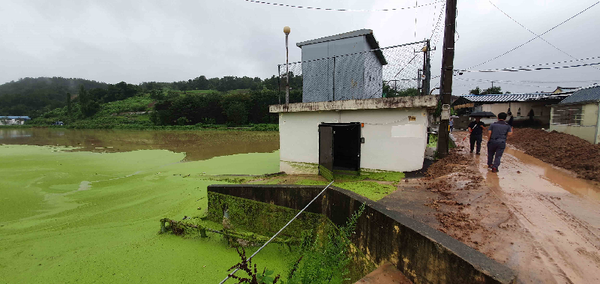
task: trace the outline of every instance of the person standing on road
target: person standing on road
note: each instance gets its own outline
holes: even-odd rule
[[[476,155],[480,155],[480,154],[482,139],[483,130],[485,129],[485,124],[482,122],[480,117],[476,117],[474,122],[473,120],[468,126],[468,129],[470,133],[470,152],[473,153],[475,147],[475,143],[477,145],[476,154]]]
[[[505,121],[507,117],[506,113],[503,112],[498,114],[498,121],[490,125],[488,132],[489,136],[489,140],[487,144],[488,150],[488,167],[492,169],[492,172],[498,172],[498,168],[500,164],[503,153],[506,147],[506,141],[507,137],[512,135],[512,127]]]

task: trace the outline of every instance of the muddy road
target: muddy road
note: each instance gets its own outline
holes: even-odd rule
[[[600,283],[600,183],[576,178],[574,173],[550,165],[511,146],[505,150],[499,173],[493,173],[487,169],[487,149],[484,142],[480,156],[469,153],[468,139],[463,139],[467,132],[454,132],[459,146],[450,157],[435,164],[430,168],[431,178],[412,179],[400,184],[399,190],[378,201],[391,209],[405,213],[442,231],[515,270],[518,274],[518,283]]]
[[[495,199],[508,210],[508,219],[491,230],[497,233],[490,240],[489,246],[485,244],[482,249],[492,249],[489,253],[492,257],[500,260],[504,259],[507,265],[517,269],[523,282],[564,283],[600,283],[600,186],[596,183],[576,178],[573,173],[554,167],[511,147],[506,150],[498,173],[493,173],[487,169],[487,148],[483,147],[481,156],[468,154],[474,161]],[[468,149],[468,141],[459,139],[464,150]],[[494,245],[506,242],[511,239],[511,245],[504,247]],[[467,133],[459,133],[457,138],[464,137]]]

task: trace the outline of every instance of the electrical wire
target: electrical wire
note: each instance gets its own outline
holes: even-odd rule
[[[539,37],[539,38],[552,47],[557,50],[573,59],[576,59],[576,57],[563,50],[556,46],[528,28],[506,13],[506,12],[501,9],[490,0],[488,0],[490,4],[507,17],[526,30],[532,34]],[[600,71],[597,67],[592,67],[595,69]]]
[[[402,7],[398,8],[374,9],[356,9],[334,8],[325,8],[309,6],[294,5],[279,3],[262,1],[250,0],[245,0],[246,2],[269,5],[280,7],[284,7],[301,9],[312,10],[324,11],[345,12],[392,12],[413,9],[429,6],[444,2],[441,0],[419,5]]]
[[[526,68],[522,68],[508,69],[510,68],[495,70],[454,70],[460,73],[469,72],[484,73],[507,72],[523,72],[523,71],[527,72],[534,71],[551,70],[566,69],[584,67],[592,66],[596,66],[600,65],[600,62],[596,62],[592,63],[587,63],[574,65],[558,66],[548,67]]]
[[[529,43],[553,30],[585,12],[600,3],[600,1],[597,1],[597,2],[591,5],[572,16],[560,23],[547,30],[541,34],[537,35],[529,40],[503,53],[485,61],[481,63],[472,66],[466,69],[472,69],[483,65],[502,57],[524,46]]]
[[[525,86],[541,88],[554,88],[551,86],[544,86],[527,84],[511,83],[513,82],[502,80],[497,80],[477,79],[468,79],[466,78],[454,77],[458,80],[469,82],[473,81],[476,82],[480,82],[484,83],[490,82],[506,84],[511,85],[521,86]]]
[[[600,56],[592,56],[594,57],[589,57],[577,59],[568,60],[553,62],[534,64],[519,66],[491,69],[486,69],[489,71],[497,71],[511,69],[519,69],[538,66],[544,66],[560,64],[576,62],[589,60],[598,59],[600,58]],[[457,70],[460,72],[471,72],[466,69],[460,69],[462,70]]]

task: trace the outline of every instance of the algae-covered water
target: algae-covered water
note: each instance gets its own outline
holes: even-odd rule
[[[115,153],[79,151],[60,146],[0,145],[0,283],[218,283],[227,274],[226,270],[239,261],[239,257],[221,237],[212,235],[209,239],[185,238],[167,234],[159,234],[159,219],[166,217],[176,219],[203,214],[207,207],[206,186],[217,182],[202,178],[202,174],[260,174],[277,172],[279,168],[279,152],[255,153],[219,156],[205,160],[185,162],[187,154],[164,150],[140,150]],[[284,273],[287,262],[287,248],[271,244],[254,258],[256,263]],[[68,143],[43,143],[38,144],[68,145]],[[5,139],[0,139],[0,143],[10,143]]]

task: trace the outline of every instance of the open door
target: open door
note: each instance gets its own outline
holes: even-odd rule
[[[321,124],[319,127],[319,174],[329,180],[333,180],[333,172],[334,154],[333,147],[334,141],[333,137],[334,133],[332,126],[328,125]]]

